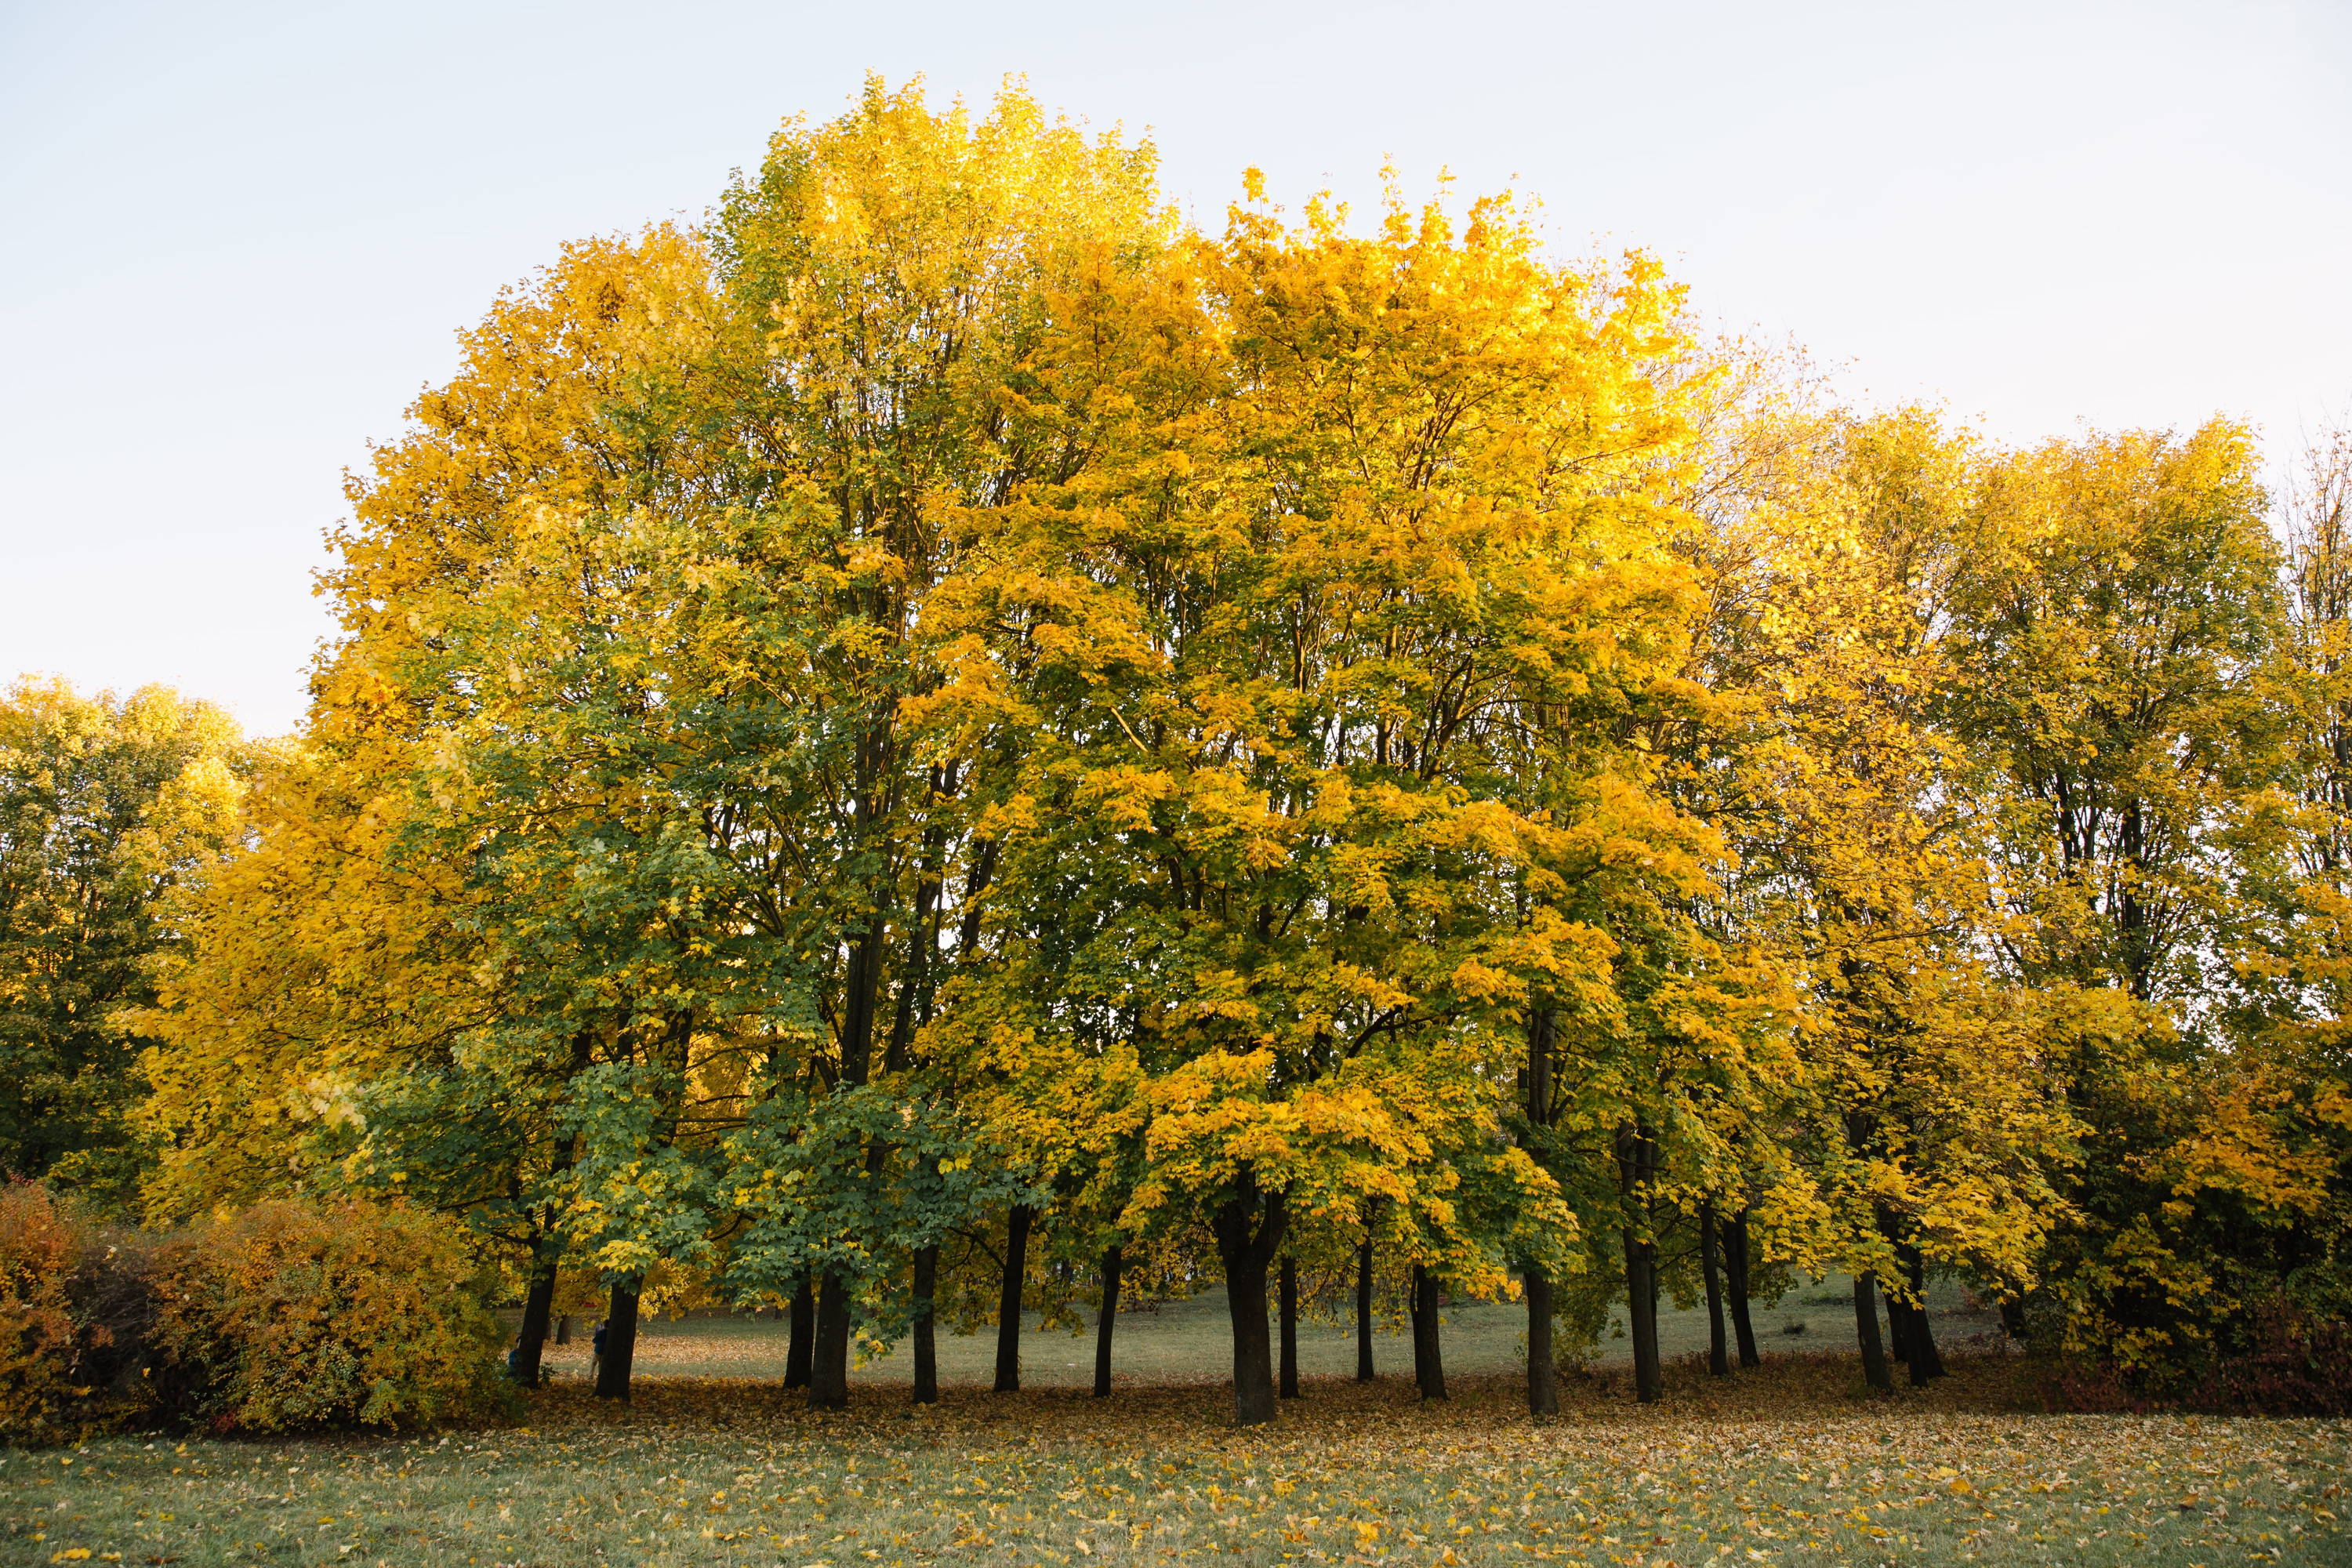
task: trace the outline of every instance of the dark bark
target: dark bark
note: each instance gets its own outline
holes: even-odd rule
[[[790,1327],[784,1383],[786,1388],[806,1388],[811,1382],[815,1312],[814,1292],[810,1279],[804,1275],[790,1304]]]
[[[1657,1275],[1654,1241],[1647,1235],[1649,1195],[1655,1167],[1656,1147],[1647,1129],[1630,1125],[1621,1128],[1617,1137],[1622,1194],[1626,1217],[1622,1234],[1637,1401],[1649,1404],[1663,1398],[1663,1370],[1657,1334]]]
[[[1020,1387],[1020,1339],[1027,1247],[1034,1212],[1025,1205],[1015,1205],[1010,1211],[1005,1251],[1003,1265],[993,1392],[1017,1392]]]
[[[1279,1395],[1284,1398],[1300,1398],[1297,1357],[1297,1321],[1298,1293],[1295,1258],[1286,1254],[1280,1259],[1278,1279],[1279,1331]]]
[[[1375,1376],[1373,1342],[1373,1247],[1369,1236],[1359,1247],[1356,1289],[1357,1382],[1371,1382]]]
[[[556,1281],[556,1259],[551,1238],[541,1237],[537,1247],[532,1275],[526,1295],[514,1365],[514,1380],[523,1387],[538,1387],[541,1382],[542,1351],[548,1336]]]
[[[1286,1206],[1283,1193],[1260,1193],[1253,1175],[1244,1173],[1234,1194],[1213,1213],[1213,1223],[1225,1274],[1234,1345],[1234,1372],[1236,1419],[1244,1426],[1275,1420],[1277,1407],[1265,1296],[1266,1273],[1286,1230]]]
[[[1111,1389],[1113,1336],[1117,1318],[1123,1265],[1123,1248],[1115,1243],[1105,1249],[1101,1264],[1102,1291],[1097,1330],[1093,1394],[1098,1398],[1109,1396]]]
[[[939,1403],[935,1324],[936,1278],[939,1250],[935,1245],[918,1248],[913,1258],[914,1361],[911,1402],[919,1405]]]
[[[2027,1337],[2027,1326],[2022,1302],[2018,1298],[2007,1298],[2000,1302],[2000,1310],[2004,1332],[2009,1339],[2021,1341]]]
[[[1417,1386],[1423,1400],[1446,1400],[1448,1395],[1443,1365],[1438,1280],[1423,1266],[1416,1264],[1413,1273],[1412,1331]]]
[[[1898,1249],[1906,1265],[1914,1304],[1907,1309],[1906,1339],[1907,1359],[1912,1384],[1922,1385],[1947,1373],[1925,1304],[1926,1279],[1924,1258],[1916,1247],[1906,1246]]]
[[[829,1271],[820,1278],[816,1292],[815,1331],[807,1405],[813,1409],[836,1409],[845,1407],[848,1402],[849,1344],[852,1323],[848,1294],[845,1282]]]
[[[570,1314],[563,1314],[557,1317],[553,1342],[559,1345],[568,1345],[571,1342],[572,1318]]]
[[[887,912],[877,906],[865,929],[852,941],[845,975],[839,1043],[839,1083],[852,1089],[868,1083],[887,942]],[[847,1404],[846,1376],[850,1359],[851,1314],[845,1284],[827,1274],[818,1284],[809,1388],[810,1408],[841,1408]],[[886,1152],[877,1146],[866,1152],[867,1169],[879,1169]],[[861,803],[861,818],[868,814]]]
[[[1557,1415],[1559,1409],[1558,1374],[1553,1341],[1555,1304],[1552,1283],[1542,1270],[1530,1267],[1523,1272],[1523,1285],[1528,1309],[1528,1400],[1531,1416]]]
[[[1874,1275],[1866,1272],[1854,1276],[1853,1295],[1857,1332],[1866,1382],[1871,1388],[1891,1394],[1893,1389],[1891,1368],[1882,1342],[1876,1301],[1877,1293]]]
[[[1761,1364],[1750,1311],[1751,1289],[1750,1277],[1751,1253],[1747,1215],[1744,1208],[1738,1215],[1724,1222],[1723,1236],[1729,1307],[1741,1369],[1755,1369]]]
[[[638,1319],[639,1280],[634,1278],[616,1281],[611,1287],[605,1327],[605,1344],[594,1394],[597,1398],[630,1399],[634,1346]]]
[[[1709,1371],[1714,1376],[1728,1376],[1731,1371],[1726,1330],[1725,1306],[1721,1288],[1717,1217],[1711,1203],[1700,1205],[1699,1220],[1704,1283],[1709,1319]]]
[[[1886,1338],[1889,1359],[1894,1363],[1908,1363],[1911,1359],[1908,1333],[1910,1312],[1907,1305],[1891,1289],[1885,1298]]]

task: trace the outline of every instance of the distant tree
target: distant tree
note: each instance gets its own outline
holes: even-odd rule
[[[125,1117],[144,1090],[134,1063],[142,1044],[115,1016],[152,998],[149,961],[178,934],[161,912],[163,896],[235,840],[248,752],[234,721],[218,709],[152,686],[121,700],[108,692],[83,698],[62,681],[24,679],[0,699],[0,1169],[83,1191],[110,1208],[124,1208],[135,1194],[141,1160]]]

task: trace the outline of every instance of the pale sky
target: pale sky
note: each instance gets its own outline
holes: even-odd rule
[[[703,211],[784,115],[840,113],[868,69],[980,100],[1017,72],[1047,106],[1155,137],[1171,195],[1213,222],[1255,163],[1285,202],[1327,187],[1369,209],[1386,158],[1418,194],[1450,166],[1465,194],[1511,184],[1538,198],[1563,252],[1639,246],[1661,254],[1717,323],[1800,342],[1864,401],[1930,398],[2007,440],[2106,426],[2187,426],[2220,412],[2257,422],[2274,453],[2352,407],[2352,0],[2304,4],[131,4],[103,0],[0,0],[0,676],[53,671],[90,689],[162,681],[222,702],[264,733],[297,724],[308,660],[330,626],[309,584],[342,505],[340,479],[455,362],[454,333],[570,238]]]

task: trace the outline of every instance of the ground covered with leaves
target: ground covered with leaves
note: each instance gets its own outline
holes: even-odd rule
[[[863,1564],[1331,1563],[1843,1564],[1921,1563],[2195,1565],[2352,1563],[2346,1522],[2352,1423],[2173,1416],[2047,1415],[2022,1408],[2031,1387],[2016,1360],[1965,1362],[1947,1384],[1886,1404],[1860,1396],[1846,1358],[1784,1356],[1726,1387],[1679,1366],[1664,1406],[1638,1410],[1614,1376],[1572,1381],[1563,1418],[1539,1426],[1517,1411],[1514,1379],[1465,1378],[1448,1403],[1419,1405],[1407,1380],[1314,1381],[1273,1429],[1234,1430],[1225,1391],[1209,1383],[1126,1390],[1105,1403],[1063,1389],[1006,1396],[951,1388],[943,1406],[918,1411],[875,1390],[845,1414],[813,1415],[774,1385],[718,1380],[646,1382],[631,1407],[615,1409],[562,1386],[535,1399],[528,1426],[404,1439],[245,1443],[121,1437],[75,1450],[0,1454],[0,1549],[20,1563],[504,1564],[749,1564],[762,1568],[863,1568]]]

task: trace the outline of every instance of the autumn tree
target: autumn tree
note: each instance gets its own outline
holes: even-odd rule
[[[167,905],[172,892],[237,843],[240,801],[255,755],[225,712],[157,687],[84,698],[61,681],[23,679],[0,697],[0,1170],[86,1193],[110,1209],[134,1210],[144,1158],[131,1121],[146,1089],[137,1061],[145,1042],[135,1013],[153,997],[152,966],[183,942]]]

